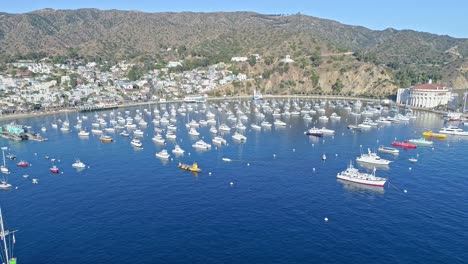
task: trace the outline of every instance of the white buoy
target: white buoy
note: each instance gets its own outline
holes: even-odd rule
[[[410,172],[412,169],[412,167],[409,167]]]
[[[336,152],[335,156],[338,157],[338,154]]]
[[[276,154],[273,154],[273,157],[276,158]]]
[[[293,149],[293,152],[295,152],[295,149]]]
[[[315,170],[317,169],[313,168],[313,172],[315,172]]]
[[[230,186],[233,186],[235,184],[232,182],[230,182]]]
[[[191,154],[192,153],[188,153],[189,157]]]
[[[328,222],[329,219],[326,217],[324,219],[325,222]]]
[[[404,193],[407,193],[407,190],[405,188]]]
[[[211,171],[210,173],[209,171],[209,175],[212,175]]]
[[[18,186],[16,186],[15,189],[18,189]]]
[[[314,147],[314,144],[312,144],[312,147]]]
[[[247,163],[247,166],[250,166],[250,163]]]

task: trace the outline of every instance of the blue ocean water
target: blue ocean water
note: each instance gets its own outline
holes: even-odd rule
[[[99,141],[99,136],[93,135],[86,139],[79,138],[74,127],[67,134],[49,126],[56,119],[69,119],[72,127],[79,113],[73,113],[17,120],[19,124],[30,125],[38,132],[44,124],[48,130],[44,135],[50,139],[45,142],[10,142],[0,138],[1,146],[7,146],[19,159],[15,161],[6,160],[11,172],[7,179],[16,188],[0,192],[0,201],[7,227],[20,230],[16,234],[15,254],[21,263],[329,263],[468,263],[468,257],[468,193],[467,153],[468,140],[450,137],[446,140],[434,140],[434,147],[419,147],[415,150],[401,150],[400,155],[379,154],[384,158],[393,160],[389,170],[378,170],[377,175],[390,178],[384,189],[339,182],[335,176],[367,148],[376,150],[379,145],[389,145],[394,140],[417,138],[427,129],[437,130],[445,124],[440,117],[432,113],[416,112],[418,118],[407,123],[393,124],[368,131],[354,132],[345,127],[356,120],[343,111],[338,111],[343,117],[341,122],[328,122],[325,126],[336,130],[336,135],[319,138],[305,136],[304,131],[312,126],[300,117],[282,118],[289,124],[284,128],[261,132],[246,129],[247,143],[237,144],[227,135],[228,145],[202,152],[195,151],[191,146],[195,139],[188,136],[185,124],[191,119],[207,119],[200,112],[178,117],[177,143],[187,152],[178,159],[171,153],[174,142],[161,147],[152,142],[153,130],[152,117],[143,115],[149,124],[142,139],[143,149],[138,151],[130,145],[130,138],[113,135],[115,142],[108,144]],[[197,175],[176,168],[179,160],[185,163],[197,162],[204,171]],[[172,159],[166,164],[153,155],[163,148],[168,149]],[[78,172],[70,166],[78,158],[90,167]],[[44,156],[57,159],[55,163],[63,173],[53,174],[49,172],[51,161]],[[210,143],[211,137],[208,126],[199,128],[201,138]],[[15,165],[18,160],[26,160],[33,166],[21,169]],[[88,119],[84,124],[90,131],[95,113],[87,113]],[[118,110],[129,110],[133,116],[145,106]],[[216,118],[224,122],[227,114],[222,113]],[[418,163],[408,162],[410,157],[418,157]],[[30,178],[38,178],[39,184],[33,185]],[[223,157],[231,158],[233,162],[222,162]],[[320,160],[323,154],[327,155],[327,161]],[[251,114],[249,123],[256,121]],[[271,114],[266,117],[272,123]],[[22,178],[29,173],[30,179]]]

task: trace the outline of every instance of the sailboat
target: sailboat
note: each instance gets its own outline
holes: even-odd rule
[[[2,263],[15,264],[17,263],[17,259],[13,256],[13,249],[9,249],[8,245],[12,246],[14,249],[15,239],[14,233],[17,231],[16,230],[12,231],[6,230],[4,229],[4,225],[2,213],[1,208],[0,209],[0,228],[1,234],[0,232],[0,237],[3,243],[2,245],[3,249]],[[11,235],[11,240],[7,241],[9,235]]]
[[[9,174],[10,172],[6,166],[5,154],[5,150],[7,150],[7,147],[2,147],[1,150],[2,148],[3,160],[3,164],[0,168],[0,171],[5,174]]]

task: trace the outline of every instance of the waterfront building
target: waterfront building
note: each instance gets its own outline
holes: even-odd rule
[[[407,88],[399,89],[397,95],[397,102],[403,104],[407,104],[413,107],[428,108],[432,108],[443,105],[447,105],[450,100],[451,96],[451,89],[440,84],[434,84],[430,79],[429,82],[425,84],[418,85]]]

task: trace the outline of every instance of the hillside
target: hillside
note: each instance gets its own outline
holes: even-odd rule
[[[0,13],[0,54],[3,60],[38,55],[54,56],[60,54],[82,56],[92,60],[149,59],[160,61],[179,59],[206,59],[210,62],[227,61],[233,56],[247,56],[253,53],[261,54],[263,60],[254,66],[244,65],[244,70],[261,75],[282,67],[278,61],[288,53],[296,62],[287,67],[290,74],[274,72],[266,79],[257,80],[254,85],[264,89],[283,87],[280,93],[285,93],[295,83],[293,88],[303,91],[320,88],[323,92],[330,91],[338,79],[343,84],[344,90],[353,90],[361,94],[378,92],[390,93],[398,87],[425,81],[430,78],[458,88],[468,87],[467,74],[468,39],[461,39],[407,30],[400,31],[392,29],[375,31],[362,27],[345,25],[334,21],[302,15],[281,16],[277,15],[264,15],[250,12],[212,13],[150,13],[112,10],[102,11],[94,9],[64,10],[45,9],[23,14]],[[355,55],[339,55],[344,53],[351,52]]]

